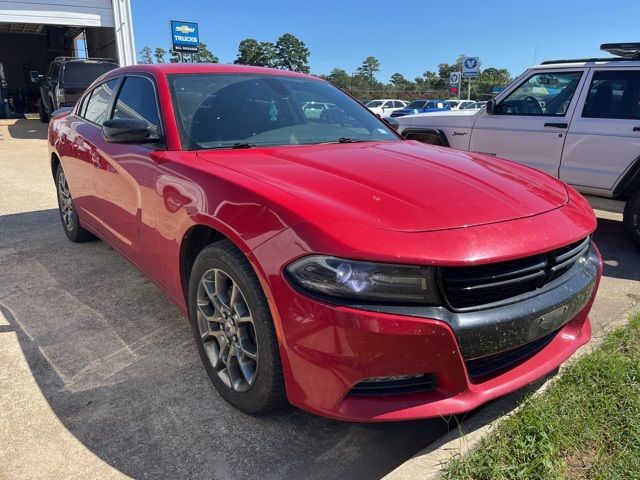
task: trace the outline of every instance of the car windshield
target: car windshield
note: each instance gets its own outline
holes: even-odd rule
[[[419,100],[417,101],[413,101],[405,108],[412,109],[418,109],[423,108],[423,106],[428,102]]]
[[[329,83],[314,79],[272,75],[238,74],[180,74],[169,76],[169,83],[176,117],[183,147],[190,150],[219,148],[240,148],[291,145],[301,145],[358,141],[396,141],[398,137],[388,126],[360,104]]]
[[[93,62],[85,62],[73,61],[65,64],[64,66],[62,83],[67,86],[87,87],[97,78],[103,74],[118,67],[116,64],[103,62],[99,63]]]
[[[372,108],[379,107],[384,102],[376,100],[375,101],[371,101],[366,104],[367,107]]]

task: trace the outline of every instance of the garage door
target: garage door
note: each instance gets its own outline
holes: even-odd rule
[[[13,23],[42,24],[83,26],[102,27],[114,27],[115,25],[111,0],[90,0],[26,1],[0,1],[0,22]]]

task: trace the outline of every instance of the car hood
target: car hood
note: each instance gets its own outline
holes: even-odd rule
[[[414,232],[457,228],[506,221],[535,215],[563,206],[567,201],[567,191],[562,183],[548,176],[513,163],[466,152],[430,146],[414,141],[294,146],[245,150],[213,150],[197,152],[200,157],[247,175],[288,193],[337,221],[399,231]]]
[[[444,127],[448,126],[461,128],[465,127],[472,128],[475,121],[480,110],[442,110],[438,111],[421,113],[414,115],[407,115],[398,120],[401,127],[437,126]]]

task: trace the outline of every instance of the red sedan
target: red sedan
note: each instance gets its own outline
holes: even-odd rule
[[[310,76],[285,71],[227,65],[166,64],[126,67],[109,72],[95,82],[71,111],[54,117],[49,130],[50,163],[57,186],[61,219],[67,238],[77,242],[99,236],[147,274],[190,319],[203,365],[221,396],[244,412],[259,413],[274,409],[285,401],[322,416],[358,421],[381,421],[422,418],[463,412],[523,386],[552,371],[590,338],[589,312],[601,274],[601,258],[590,237],[597,224],[592,209],[574,189],[542,173],[503,160],[403,140],[379,118],[331,84]],[[323,105],[309,114],[308,104]]]

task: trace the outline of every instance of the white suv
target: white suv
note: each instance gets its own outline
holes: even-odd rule
[[[548,61],[529,69],[480,110],[464,110],[428,113],[391,119],[405,138],[514,160],[546,172],[572,185],[587,197],[596,208],[623,213],[625,231],[636,246],[640,249],[640,43],[630,44],[605,44],[601,48],[620,56],[600,59]]]

